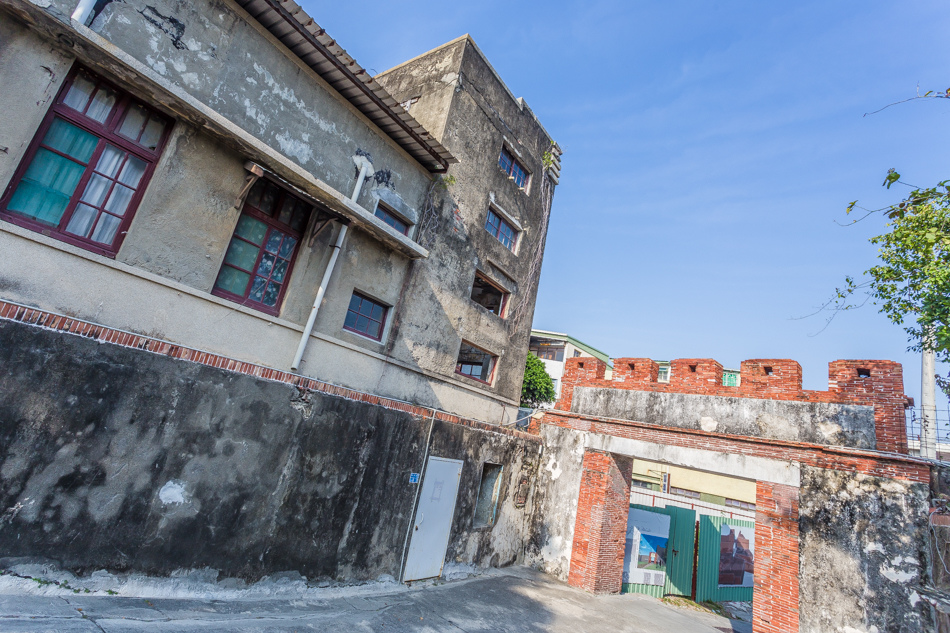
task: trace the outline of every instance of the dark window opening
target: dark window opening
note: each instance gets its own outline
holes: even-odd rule
[[[344,325],[344,329],[359,333],[375,340],[381,340],[386,316],[389,308],[358,293],[354,292],[347,310]]]
[[[517,243],[517,233],[513,227],[489,208],[487,216],[485,227],[487,231],[499,240],[509,250],[514,251]]]
[[[584,362],[580,362],[577,364],[578,368],[583,369],[585,365],[584,366]]]
[[[48,112],[0,204],[0,213],[7,220],[88,250],[112,257],[116,254],[127,232],[171,127],[169,120],[85,69],[78,68],[70,74]]]
[[[631,372],[635,371],[635,364],[633,363],[628,363],[628,367]]]
[[[410,225],[399,217],[393,210],[381,203],[378,203],[375,213],[375,216],[399,232],[405,235],[408,235]]]
[[[249,191],[212,293],[273,315],[277,315],[284,297],[301,237],[309,219],[312,206],[264,178],[260,178]]]
[[[689,371],[692,373],[696,373],[697,369],[697,365],[689,365]]]
[[[865,368],[859,368],[858,367],[857,372],[858,377],[862,378],[866,378],[871,376],[871,373],[869,369]]]
[[[768,376],[772,376],[774,372],[773,373],[773,368],[770,366],[765,366],[764,369],[764,373]]]
[[[515,183],[519,188],[523,189],[527,186],[528,176],[527,171],[523,166],[507,149],[503,147],[499,160],[499,166],[509,177],[513,179]]]
[[[494,525],[502,480],[502,466],[497,464],[484,463],[475,509],[473,527],[488,527]]]
[[[476,272],[471,295],[471,299],[492,313],[503,317],[509,294],[494,284],[481,274]]]
[[[491,381],[492,373],[494,366],[496,357],[485,351],[477,348],[463,341],[460,350],[456,366],[455,372],[464,376],[487,383]]]

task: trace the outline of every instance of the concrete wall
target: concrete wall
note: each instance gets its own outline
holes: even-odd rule
[[[714,432],[791,441],[851,446],[857,448],[875,448],[874,408],[870,406],[788,401],[612,389],[588,387],[575,387],[571,411],[588,415],[625,419],[654,424]]]
[[[552,180],[546,186],[541,156],[552,147],[552,141],[523,101],[514,98],[471,40],[465,36],[375,77],[400,102],[420,96],[409,112],[421,122],[461,161],[447,172],[454,182],[446,188],[445,197],[429,232],[419,237],[421,243],[431,250],[439,264],[421,263],[413,272],[409,285],[410,293],[427,298],[404,306],[402,318],[407,328],[436,326],[455,329],[456,340],[426,350],[435,365],[453,364],[463,339],[498,356],[491,391],[510,400],[519,399],[553,190]],[[511,293],[506,319],[490,313],[469,299],[477,269]],[[517,250],[513,253],[485,230],[486,216],[491,205],[521,228]],[[523,192],[497,165],[503,145],[509,147],[531,173],[531,185]],[[438,312],[428,309],[432,302],[443,307]]]
[[[911,633],[934,630],[931,607],[914,589],[929,580],[928,485],[810,467],[803,467],[800,503],[800,632],[805,633],[825,633],[843,631]]]
[[[166,574],[180,568],[212,567],[227,575],[253,579],[279,571],[297,571],[309,577],[361,579],[398,574],[416,486],[409,484],[409,472],[422,472],[430,420],[405,413],[152,354],[7,321],[0,321],[0,494],[0,549],[4,556],[51,559],[76,572],[102,568]],[[515,496],[523,476],[534,480],[538,443],[436,420],[431,434],[430,455],[464,460],[447,561],[482,566],[511,564],[521,553],[533,500],[529,493],[525,508],[515,507]],[[483,462],[487,461],[504,465],[497,522],[491,529],[471,527]]]

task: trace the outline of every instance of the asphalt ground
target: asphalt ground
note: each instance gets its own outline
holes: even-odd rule
[[[751,633],[751,625],[707,613],[669,606],[654,598],[637,595],[593,595],[573,588],[548,576],[525,568],[510,568],[499,573],[446,583],[427,583],[386,593],[322,598],[309,594],[295,598],[241,599],[226,600],[73,595],[36,595],[29,592],[0,593],[0,633],[118,633],[122,632],[177,633],[208,633],[401,632],[422,632],[667,633]]]

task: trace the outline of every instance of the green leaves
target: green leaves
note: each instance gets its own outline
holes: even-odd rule
[[[924,345],[935,348],[942,361],[950,360],[950,188],[945,180],[933,188],[914,189],[905,200],[880,210],[888,219],[887,232],[870,239],[871,243],[879,246],[879,263],[866,271],[868,293],[881,312],[896,324],[904,324],[905,320],[913,322],[905,328],[912,341],[912,349],[920,350]],[[836,289],[836,302],[840,308],[847,309],[845,303],[858,287],[851,278],[846,278],[845,289]],[[891,168],[883,185],[888,187],[899,180],[900,175]],[[932,337],[924,336],[929,331]]]
[[[553,381],[546,371],[544,363],[530,352],[527,357],[521,399],[521,406],[536,408],[541,404],[555,401],[557,396],[553,386]]]
[[[887,189],[890,189],[891,185],[899,181],[900,177],[900,174],[896,172],[894,168],[888,169],[887,175],[885,181],[881,186],[886,186]]]

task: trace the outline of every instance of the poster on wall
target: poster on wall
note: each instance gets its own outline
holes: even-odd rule
[[[741,527],[723,523],[721,527],[719,570],[719,586],[753,587],[754,562],[754,527]]]
[[[670,516],[663,514],[631,508],[628,517],[623,574],[623,583],[664,586],[666,577],[667,557],[667,547],[670,529]]]

